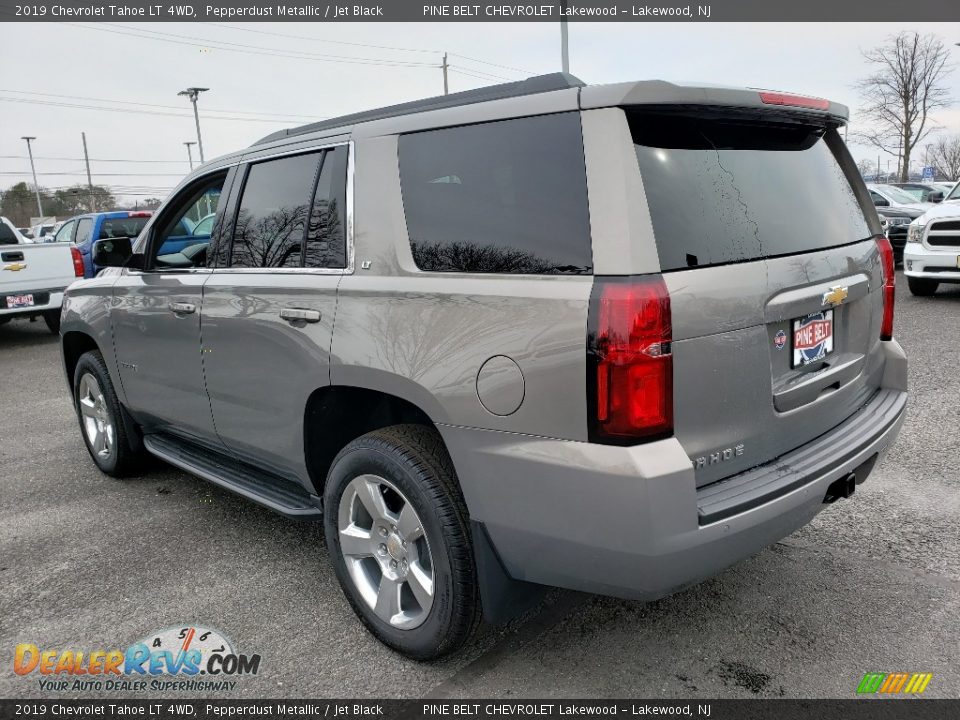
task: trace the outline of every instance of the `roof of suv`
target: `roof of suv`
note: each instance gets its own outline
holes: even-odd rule
[[[329,119],[273,133],[255,142],[254,146],[308,133],[421,112],[463,106],[483,102],[524,96],[584,86],[584,82],[572,75],[564,73],[555,73],[531,77],[521,81],[502,84],[399,104]]]
[[[531,98],[566,90],[578,90],[572,102],[581,109],[631,105],[650,105],[654,104],[750,108],[762,109],[766,112],[784,111],[791,114],[802,113],[814,116],[829,116],[836,124],[845,124],[849,109],[844,105],[816,98],[749,88],[675,83],[657,80],[639,81],[600,85],[587,85],[577,77],[564,73],[554,73],[502,84],[355,113],[276,132],[262,138],[253,144],[250,149],[316,133],[328,134],[333,130],[342,129],[345,133],[359,124],[497,101]],[[397,123],[409,130],[414,128],[408,123]]]

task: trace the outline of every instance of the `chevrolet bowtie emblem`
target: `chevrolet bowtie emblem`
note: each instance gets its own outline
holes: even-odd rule
[[[18,263],[12,263],[4,266],[3,270],[15,271],[19,271],[24,269],[27,267],[26,263],[16,262]]]
[[[848,287],[837,286],[832,288],[823,294],[822,299],[822,305],[828,305],[835,306],[841,304],[848,296]]]

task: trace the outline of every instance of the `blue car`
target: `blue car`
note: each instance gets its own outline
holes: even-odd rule
[[[91,249],[95,240],[117,237],[137,237],[153,214],[149,211],[113,211],[111,212],[92,213],[76,216],[64,222],[55,235],[55,242],[74,242],[80,250],[84,266],[84,278],[94,277],[102,268],[94,265],[91,258]]]

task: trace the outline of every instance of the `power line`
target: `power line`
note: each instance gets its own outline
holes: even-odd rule
[[[450,52],[449,55],[470,61],[504,69],[515,71],[522,74],[531,75],[537,75],[534,72],[520,68],[515,67],[491,62],[463,55],[458,53]]]
[[[0,102],[11,102],[56,107],[102,111],[114,113],[118,112],[172,117],[193,118],[190,113],[183,113],[166,112],[128,108],[115,108],[63,102],[18,98],[0,97]],[[278,119],[233,117],[212,115],[205,118],[211,120],[246,122],[264,122],[283,125],[288,123]]]
[[[132,101],[84,96],[65,95],[18,90],[0,89],[1,92],[74,100],[79,100],[130,105],[153,108],[181,110],[183,106],[179,105],[175,106],[145,103],[138,101]],[[210,108],[205,108],[205,112],[230,113],[237,115],[256,115],[256,116],[315,120],[314,116],[302,114],[291,114],[235,110],[229,110]]]
[[[449,69],[452,72],[483,81],[488,82],[495,79],[503,79],[498,77],[478,74],[475,73],[471,70],[465,70],[461,68],[450,66]]]
[[[178,164],[187,164],[186,160],[135,159],[118,159],[90,158],[90,162],[115,163],[155,163]],[[83,162],[84,158],[66,157],[38,156],[34,156],[34,160],[45,160],[77,162]],[[26,160],[29,156],[9,155],[0,155],[0,159],[7,159]]]
[[[87,29],[176,44],[205,48],[213,48],[230,52],[286,58],[311,60],[323,62],[384,66],[388,67],[435,68],[437,64],[412,61],[328,55],[287,51],[226,41],[212,40],[195,36],[179,35],[115,24],[110,27],[84,25],[70,22],[61,24]]]
[[[217,26],[237,31],[252,33],[259,35],[267,35],[291,39],[304,40],[312,42],[316,42],[368,48],[389,50],[403,52],[428,53],[435,53],[439,54],[441,51],[433,49],[420,49],[381,45],[361,43],[315,38],[306,36],[283,33],[273,32],[257,29],[255,30],[222,23],[209,23],[209,25]]]
[[[95,175],[105,177],[183,177],[188,173],[158,173],[154,172],[140,173],[101,173],[99,172]],[[45,172],[37,173],[38,176],[85,176],[86,172],[64,171],[58,172]],[[0,171],[0,175],[30,175],[30,172],[6,171]]]

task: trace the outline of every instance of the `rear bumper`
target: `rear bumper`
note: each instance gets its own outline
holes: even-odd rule
[[[927,247],[920,243],[906,243],[904,250],[903,259],[904,274],[908,277],[920,278],[952,283],[960,283],[960,248],[953,248],[945,247],[934,250]]]
[[[822,508],[828,486],[861,467],[869,469],[871,460],[893,442],[904,420],[906,361],[897,343],[885,343],[888,360],[885,385],[856,415],[816,440],[779,459],[776,471],[765,479],[781,483],[762,490],[763,478],[740,484],[737,492],[726,495],[727,509],[713,520],[705,516],[707,492],[723,485],[730,485],[757,470],[697,490],[692,465],[676,438],[634,447],[614,447],[447,426],[439,426],[455,463],[472,520],[483,523],[503,566],[514,579],[616,596],[650,600],[666,595],[706,578],[778,541],[809,522]],[[737,508],[734,495],[746,493],[748,501]]]
[[[9,318],[13,317],[37,315],[43,312],[51,310],[59,310],[62,305],[65,288],[45,288],[41,290],[27,290],[14,292],[10,291],[3,291],[1,294],[5,296],[9,294],[24,294],[29,293],[33,294],[44,293],[49,293],[48,302],[28,307],[8,308],[5,307],[5,302],[0,302],[0,317],[4,317]]]

